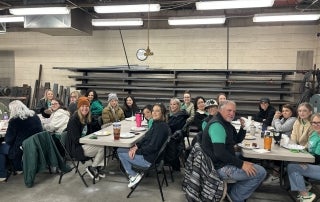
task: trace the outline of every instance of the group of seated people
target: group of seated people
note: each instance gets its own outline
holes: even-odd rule
[[[119,158],[129,177],[129,187],[133,186],[141,179],[142,175],[132,170],[132,164],[144,166],[150,166],[154,159],[155,155],[169,135],[179,130],[184,130],[186,126],[194,126],[199,131],[203,131],[200,143],[203,150],[212,160],[217,171],[222,179],[229,178],[237,181],[229,190],[229,194],[234,201],[244,201],[249,197],[265,178],[267,174],[265,168],[242,159],[235,155],[234,146],[242,141],[246,134],[244,122],[241,118],[241,129],[237,132],[231,122],[235,119],[236,106],[234,102],[227,99],[225,94],[219,94],[216,99],[205,100],[202,96],[195,97],[192,103],[191,93],[187,90],[183,95],[183,103],[177,97],[170,100],[168,116],[166,108],[163,104],[147,105],[140,110],[134,98],[129,95],[125,98],[123,106],[119,106],[118,96],[114,92],[108,95],[108,103],[106,108],[98,98],[96,91],[89,89],[83,97],[76,91],[71,93],[68,108],[59,99],[55,98],[51,90],[47,90],[44,97],[38,103],[34,111],[25,106],[21,101],[15,100],[9,104],[10,116],[7,132],[5,136],[5,144],[0,144],[0,181],[6,180],[7,173],[6,164],[7,158],[11,159],[15,170],[22,173],[21,158],[23,153],[20,147],[25,139],[44,130],[57,134],[67,131],[66,147],[72,156],[79,160],[85,160],[89,157],[94,158],[92,165],[85,168],[90,176],[97,179],[106,177],[101,168],[104,158],[103,146],[80,144],[79,139],[91,133],[101,129],[100,116],[103,124],[119,121],[132,116],[141,111],[148,122],[149,129],[141,141],[129,149],[119,148],[118,152]],[[316,158],[315,164],[300,164],[288,163],[288,174],[292,191],[299,191],[299,199],[303,201],[312,201],[316,196],[306,188],[303,176],[311,178],[320,179],[317,173],[320,169],[319,163],[320,147],[320,140],[319,136],[320,128],[320,114],[312,114],[312,106],[308,103],[301,103],[297,108],[297,118],[295,109],[289,104],[283,105],[281,111],[275,110],[268,98],[261,98],[259,102],[259,112],[252,119],[262,123],[263,131],[269,126],[282,133],[288,135],[293,143],[305,146]],[[172,165],[175,170],[180,170],[179,158]],[[37,114],[42,114],[49,119],[42,123]],[[278,176],[271,172],[266,181],[272,180]]]

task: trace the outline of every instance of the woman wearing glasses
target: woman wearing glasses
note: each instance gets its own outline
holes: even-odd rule
[[[320,114],[317,113],[312,116],[311,121],[312,126],[313,130],[314,130],[309,138],[308,143],[308,150],[311,154],[315,156],[315,164],[302,164],[304,163],[299,164],[293,163],[288,165],[288,173],[291,189],[291,191],[298,191],[299,193],[297,197],[298,201],[306,201],[310,202],[314,200],[317,196],[313,193],[309,192],[305,185],[304,176],[313,179],[320,180],[320,165],[319,167],[320,161]]]
[[[43,127],[46,131],[54,133],[61,134],[67,127],[68,122],[69,120],[70,114],[67,110],[62,101],[58,99],[52,99],[51,103],[51,107],[49,109],[51,112],[51,114],[48,122],[43,123]]]
[[[312,129],[311,125],[310,120],[312,113],[312,107],[309,103],[305,102],[303,103],[301,103],[298,107],[298,118],[295,122],[293,126],[293,129],[290,137],[294,144],[295,143],[304,146],[307,144],[309,136],[311,135]]]

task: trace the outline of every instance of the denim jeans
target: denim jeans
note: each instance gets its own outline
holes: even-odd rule
[[[6,161],[10,146],[9,145],[4,143],[5,144],[1,144],[0,142],[0,178],[6,178],[7,176],[7,174]]]
[[[219,175],[223,180],[227,180],[228,179],[236,181],[236,183],[232,184],[228,189],[229,196],[231,197],[234,202],[242,202],[246,199],[250,197],[250,196],[256,189],[265,178],[266,176],[266,171],[262,166],[254,164],[254,166],[257,171],[255,176],[248,176],[245,172],[245,171],[236,167],[231,165],[227,165],[217,170],[217,171]]]
[[[304,176],[307,177],[317,180],[320,180],[320,167],[319,165],[305,164],[300,164],[290,163],[289,165],[288,163],[287,170],[291,188],[292,191],[306,191],[305,183],[304,180]]]
[[[138,155],[136,154],[133,159],[130,158],[128,152],[129,152],[129,148],[118,148],[118,150],[117,150],[119,158],[123,166],[126,171],[126,173],[130,176],[135,176],[136,174],[136,173],[133,169],[132,171],[132,166],[133,164],[138,166],[145,167],[150,167],[151,165],[151,163],[145,160],[143,156],[144,155]]]

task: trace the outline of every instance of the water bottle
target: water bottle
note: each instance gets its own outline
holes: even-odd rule
[[[8,114],[9,113],[5,112],[3,114],[3,120],[8,120],[9,119]]]

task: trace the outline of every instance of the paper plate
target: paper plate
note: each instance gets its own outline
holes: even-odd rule
[[[255,140],[257,138],[254,136],[248,135],[244,137],[246,138],[244,139],[249,140]]]
[[[96,131],[94,134],[97,136],[106,136],[111,135],[111,132],[109,131]]]
[[[147,129],[144,127],[133,127],[129,130],[134,131],[144,131]]]
[[[241,147],[244,149],[257,149],[259,148],[258,144],[256,147],[251,146],[253,145],[251,143],[250,146],[248,146],[244,145],[246,144],[240,143],[237,145]]]
[[[126,121],[135,121],[135,117],[128,117],[130,118],[125,118]]]
[[[131,138],[135,137],[135,134],[129,133],[121,133],[120,136],[120,138],[126,139],[127,138]]]
[[[281,146],[287,149],[297,150],[301,150],[305,149],[305,147],[301,145],[293,144],[289,144],[287,145],[283,145]]]

